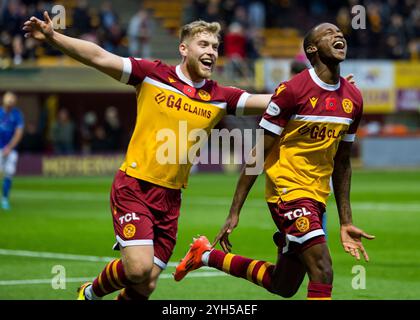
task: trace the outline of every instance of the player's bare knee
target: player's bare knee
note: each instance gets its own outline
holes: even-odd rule
[[[157,280],[155,279],[149,279],[139,284],[133,285],[132,288],[138,293],[143,296],[148,297],[153,293],[156,288]]]
[[[133,283],[137,284],[142,283],[147,280],[150,276],[152,269],[153,264],[143,263],[128,263],[126,270],[125,268],[126,277]]]

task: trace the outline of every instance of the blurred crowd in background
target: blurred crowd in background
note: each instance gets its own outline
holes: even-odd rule
[[[182,20],[179,25],[198,19],[221,22],[223,29],[223,44],[220,52],[222,56],[239,56],[253,59],[259,57],[262,39],[261,30],[268,28],[295,28],[303,35],[309,28],[321,21],[335,22],[343,31],[349,43],[349,58],[418,59],[420,50],[420,2],[415,0],[386,0],[382,1],[372,0],[359,1],[353,0],[182,0]],[[117,9],[113,1],[103,1],[97,6],[91,6],[87,0],[62,1],[67,11],[66,22],[69,27],[65,30],[66,34],[95,42],[111,52],[124,56],[133,55],[148,58],[154,54],[150,42],[156,21],[153,17],[153,12],[147,9],[141,9],[137,12],[132,12],[130,21],[121,21],[119,12],[124,9],[123,1]],[[0,59],[10,59],[16,66],[26,59],[33,59],[45,55],[60,55],[55,50],[46,46],[39,46],[33,40],[24,38],[21,28],[24,21],[32,15],[42,18],[42,12],[51,8],[58,1],[22,0],[0,0]],[[355,30],[351,27],[352,19],[351,8],[359,3],[366,8],[366,30]],[[140,9],[142,1],[138,1]]]
[[[344,33],[349,45],[348,58],[387,59],[401,59],[418,58],[420,50],[420,2],[415,0],[368,0],[364,1],[352,0],[272,0],[229,0],[225,1],[217,0],[192,0],[183,23],[198,18],[206,20],[216,20],[222,22],[226,34],[231,34],[233,25],[238,25],[242,28],[241,35],[251,44],[247,46],[246,55],[253,57],[260,46],[256,41],[260,30],[266,28],[294,28],[299,30],[302,35],[319,22],[328,21],[337,24]],[[352,28],[352,20],[353,16],[351,10],[354,5],[363,5],[366,11],[366,30],[356,30]]]
[[[55,118],[49,121],[47,113],[44,113],[36,123],[28,121],[25,125],[25,132],[22,140],[18,148],[21,151],[29,153],[43,153],[59,155],[68,155],[76,153],[81,154],[114,153],[122,152],[127,143],[127,138],[122,126],[117,108],[113,106],[108,106],[100,115],[93,111],[86,112],[81,119],[76,119],[67,108],[61,108],[57,110]]]

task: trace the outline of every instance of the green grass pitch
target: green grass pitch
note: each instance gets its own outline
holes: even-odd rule
[[[111,248],[114,238],[108,200],[112,177],[90,178],[52,178],[16,177],[11,198],[12,210],[8,212],[0,211],[0,299],[74,299],[77,286],[85,279],[93,279],[102,269],[106,263],[98,257],[119,256]],[[343,251],[339,239],[338,219],[334,201],[330,199],[328,209],[328,240],[333,261],[334,275],[333,299],[420,299],[420,252],[419,248],[420,222],[420,170],[402,171],[371,171],[355,170],[353,175],[352,196],[354,223],[369,233],[376,235],[375,241],[363,241],[372,261],[357,261]],[[225,220],[238,175],[204,174],[191,175],[188,189],[183,191],[183,204],[179,223],[178,242],[171,261],[176,262],[184,255],[193,235],[204,234],[212,240]],[[151,299],[282,299],[244,280],[228,276],[210,269],[196,270],[178,284],[171,277],[175,264],[171,264],[164,272]],[[239,226],[231,236],[234,253],[249,257],[275,262],[276,249],[271,239],[275,228],[264,201],[264,177],[259,177],[243,209]],[[67,280],[64,288],[53,288],[54,266],[62,266]],[[352,272],[355,266],[362,266],[365,271],[365,288],[353,289],[352,283],[364,284],[358,280],[361,274]],[[306,299],[306,279],[293,299]],[[112,300],[116,294],[106,297]]]

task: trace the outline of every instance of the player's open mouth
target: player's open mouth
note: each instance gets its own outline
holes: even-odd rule
[[[343,50],[345,47],[345,42],[341,40],[337,40],[339,41],[335,41],[333,44],[333,48],[337,50]]]
[[[213,66],[213,60],[209,58],[205,58],[200,60],[201,63],[205,68],[206,69],[211,71]]]

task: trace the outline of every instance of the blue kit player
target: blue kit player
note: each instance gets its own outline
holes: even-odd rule
[[[12,184],[12,177],[15,175],[18,158],[18,154],[15,149],[21,140],[23,135],[24,121],[21,111],[16,107],[17,99],[16,95],[11,92],[6,92],[3,97],[3,103],[0,109],[0,147],[1,151],[0,156],[0,170],[2,173],[4,178],[3,182],[2,199],[1,204],[3,210],[10,210],[9,195]]]

